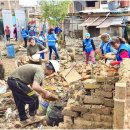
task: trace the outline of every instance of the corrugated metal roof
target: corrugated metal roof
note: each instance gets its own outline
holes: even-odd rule
[[[90,25],[98,19],[100,17],[89,17],[88,19],[78,26],[89,26]]]
[[[101,24],[107,17],[101,17],[96,20],[96,21],[89,25],[87,26],[97,26]]]
[[[130,8],[121,8],[113,10],[105,9],[95,9],[87,10],[79,11],[82,13],[88,13],[86,14],[95,13],[118,13],[129,12],[130,10]]]
[[[121,17],[108,17],[105,21],[98,26],[96,27],[99,28],[106,28],[113,25],[121,25],[123,21],[123,18]]]
[[[121,25],[123,22],[123,17],[113,17],[113,22],[112,20],[111,25]]]

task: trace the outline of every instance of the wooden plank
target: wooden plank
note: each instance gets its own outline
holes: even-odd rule
[[[64,78],[67,81],[68,84],[72,83],[73,82],[80,80],[82,78],[81,75],[74,69],[71,70],[71,68],[67,69],[62,72],[62,75]],[[71,70],[71,71],[70,70]],[[69,74],[68,73],[69,73]],[[68,74],[68,75],[67,74]],[[66,76],[67,75],[67,76]]]

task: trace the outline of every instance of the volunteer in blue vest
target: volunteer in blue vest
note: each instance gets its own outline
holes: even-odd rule
[[[50,53],[49,54],[49,58],[51,61],[52,51],[54,51],[56,55],[56,60],[59,60],[59,56],[56,46],[56,41],[58,40],[54,32],[54,29],[51,28],[48,32],[47,39],[49,49]]]
[[[25,30],[23,26],[22,29],[21,34],[24,41],[24,46],[26,49],[27,45],[28,32],[26,29]]]
[[[45,32],[41,31],[41,32],[38,39],[38,43],[39,43],[46,47],[47,39]]]
[[[41,31],[39,36],[40,37],[36,39],[36,42],[39,44],[44,45],[42,46],[46,47],[47,39],[45,32]],[[44,58],[44,53],[41,53],[41,56],[43,60]]]
[[[86,56],[86,63],[87,65],[89,61],[89,57],[91,57],[91,60],[94,65],[95,63],[95,47],[94,42],[92,38],[90,38],[90,34],[87,32],[85,35],[85,39],[83,39],[83,51],[85,52]]]
[[[112,66],[119,65],[122,61],[124,58],[130,58],[130,45],[127,44],[125,40],[125,39],[117,37],[113,37],[111,41],[110,40],[110,44],[113,45],[111,46],[117,50],[116,57],[115,55],[116,60],[111,62],[110,65]]]
[[[33,27],[31,27],[28,33],[29,35],[29,37],[35,37],[36,35],[36,33]]]
[[[111,54],[116,54],[116,50],[113,48],[109,42],[111,39],[109,34],[107,33],[105,33],[101,35],[101,37],[102,43],[101,41],[99,49],[96,50],[97,53],[103,60],[104,58],[106,63],[108,57],[107,56],[106,54],[110,53]],[[109,58],[110,60],[110,57]]]

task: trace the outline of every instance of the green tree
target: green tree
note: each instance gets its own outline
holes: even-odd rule
[[[65,16],[67,15],[69,7],[71,3],[71,2],[70,0],[66,1],[67,0],[41,0],[40,2],[40,6],[42,15],[41,19],[44,19],[45,21],[47,20],[50,24],[55,26],[62,22]]]

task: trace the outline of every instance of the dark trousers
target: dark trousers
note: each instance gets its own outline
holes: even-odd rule
[[[27,45],[27,37],[25,37],[24,40],[24,46],[26,49]]]
[[[9,87],[12,91],[13,96],[15,101],[16,106],[18,110],[20,119],[22,121],[27,119],[26,113],[25,110],[25,105],[28,104],[29,104],[29,114],[30,116],[34,116],[36,114],[36,110],[37,110],[39,106],[39,102],[38,97],[34,92],[33,90],[32,90],[25,84],[19,80],[12,78],[8,78],[8,81],[7,82]]]
[[[49,60],[51,60],[52,52],[53,51],[54,51],[56,55],[56,59],[59,60],[59,57],[57,49],[55,46],[49,46],[49,52],[50,50],[49,56]]]
[[[10,41],[10,35],[6,35],[6,40],[9,41]]]
[[[15,41],[17,41],[18,37],[17,36],[17,32],[15,35]]]

